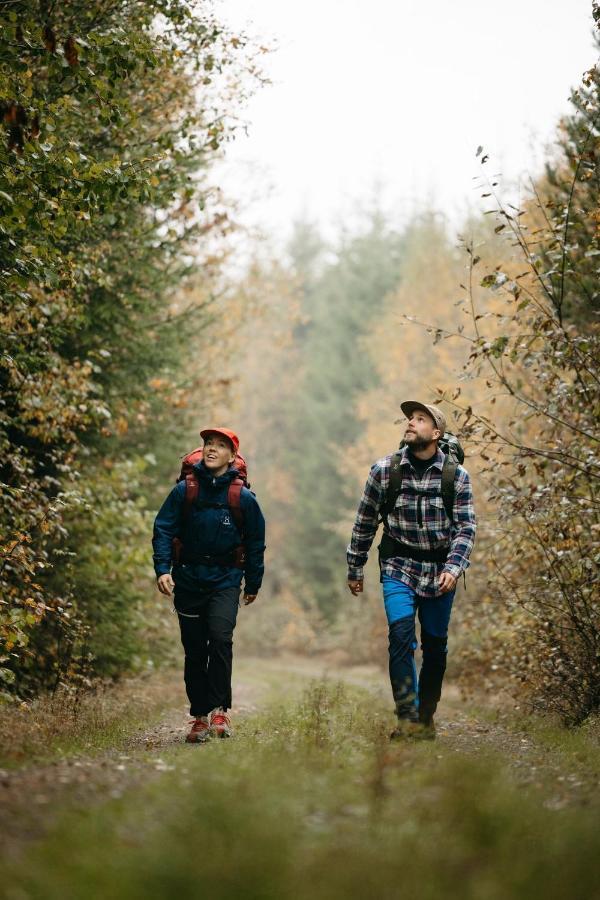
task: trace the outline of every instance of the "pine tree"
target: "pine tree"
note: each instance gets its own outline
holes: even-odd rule
[[[546,183],[540,186],[540,193],[545,205],[552,234],[550,242],[545,238],[541,250],[546,285],[559,321],[570,320],[580,323],[596,321],[600,308],[600,120],[600,67],[596,65],[585,73],[581,87],[573,92],[571,98],[573,109],[561,122],[558,138],[559,153],[546,166]],[[596,46],[600,51],[600,39],[596,35]]]
[[[302,341],[303,376],[299,381],[293,425],[295,440],[289,456],[296,487],[294,508],[285,549],[287,563],[301,598],[308,605],[314,597],[320,611],[330,619],[337,613],[345,592],[345,548],[347,544],[347,522],[356,499],[353,479],[348,480],[344,458],[345,452],[359,437],[361,428],[355,405],[360,392],[377,384],[376,370],[361,337],[379,314],[386,295],[397,286],[403,250],[403,237],[389,228],[380,213],[374,213],[367,230],[361,235],[345,237],[337,250],[335,260],[324,268],[316,279],[308,280],[303,306],[309,315]],[[297,271],[302,272],[301,258],[298,254],[294,260]]]

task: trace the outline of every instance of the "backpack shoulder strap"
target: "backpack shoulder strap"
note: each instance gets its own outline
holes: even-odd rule
[[[446,455],[444,460],[441,477],[441,495],[447,515],[451,522],[454,522],[453,512],[455,493],[455,479],[458,463],[452,459],[449,455]]]
[[[381,517],[384,522],[395,507],[396,501],[402,489],[402,468],[400,462],[402,453],[398,451],[391,456],[389,477],[389,481],[385,499],[381,509]]]
[[[235,478],[230,484],[228,490],[228,504],[235,523],[241,534],[244,532],[244,518],[241,506],[241,492],[245,482],[240,478]]]
[[[185,493],[183,507],[183,518],[184,520],[188,519],[191,513],[191,510],[198,497],[199,489],[199,483],[194,473],[189,473],[185,475]]]

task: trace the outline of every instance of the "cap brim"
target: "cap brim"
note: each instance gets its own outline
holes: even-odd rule
[[[210,435],[218,435],[228,441],[234,451],[237,452],[236,446],[234,442],[230,436],[222,431],[216,428],[208,428],[210,429],[205,429],[200,432],[200,437],[204,440]]]
[[[430,411],[425,404],[418,401],[404,401],[400,406],[403,413],[408,417],[415,411],[420,410],[426,413],[429,417],[433,419],[433,417]]]

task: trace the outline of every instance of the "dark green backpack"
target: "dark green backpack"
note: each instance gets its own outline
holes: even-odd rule
[[[443,436],[439,441],[438,446],[445,456],[441,478],[441,495],[448,518],[453,522],[453,509],[455,493],[454,486],[456,472],[458,465],[463,463],[465,455],[457,436],[450,432],[445,432]],[[402,468],[400,464],[401,452],[404,445],[404,441],[391,458],[390,468],[389,485],[385,501],[381,509],[381,515],[383,522],[394,509],[397,499],[402,489]]]

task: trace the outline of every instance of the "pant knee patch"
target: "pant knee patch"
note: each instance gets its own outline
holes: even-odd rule
[[[218,642],[231,643],[233,638],[234,624],[227,618],[223,616],[211,616],[208,621],[208,637],[211,642]]]
[[[389,626],[389,651],[391,660],[408,654],[413,654],[416,647],[414,619],[411,615],[397,620]]]
[[[414,616],[407,616],[396,620],[389,625],[389,634],[390,638],[393,636],[397,636],[402,639],[404,639],[412,634],[414,630]]]
[[[209,644],[214,646],[218,644],[225,646],[231,646],[233,642],[233,633],[231,629],[228,630],[214,629],[209,631]]]
[[[447,647],[448,639],[447,635],[443,637],[432,635],[422,628],[421,631],[421,648],[424,652],[443,653],[447,653]]]

